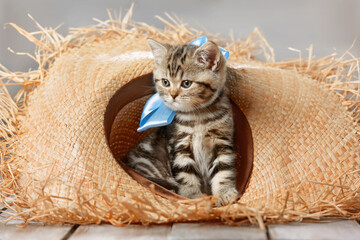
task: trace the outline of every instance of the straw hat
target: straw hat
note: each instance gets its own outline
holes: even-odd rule
[[[111,19],[98,25],[73,31],[67,38],[61,38],[54,30],[46,30],[38,41],[31,34],[13,25],[39,47],[36,56],[40,66],[38,70],[26,73],[12,73],[3,68],[2,77],[26,84],[27,90],[20,90],[17,103],[10,99],[3,88],[0,115],[5,119],[1,123],[2,151],[1,172],[3,179],[0,184],[0,200],[16,212],[12,215],[22,217],[27,221],[34,220],[51,223],[99,223],[103,221],[118,225],[125,223],[162,223],[166,222],[220,220],[232,223],[246,219],[263,227],[264,222],[281,222],[311,218],[360,218],[359,119],[359,92],[355,82],[351,82],[359,59],[329,58],[315,60],[311,55],[307,60],[301,59],[276,63],[272,61],[271,49],[257,29],[244,41],[232,41],[225,46],[230,51],[228,83],[234,107],[238,158],[238,188],[243,194],[239,201],[232,205],[216,208],[211,204],[215,201],[210,197],[192,200],[186,199],[156,185],[126,167],[123,163],[130,148],[137,144],[142,135],[136,132],[143,104],[153,92],[151,82],[153,66],[153,60],[145,41],[149,37],[162,41],[185,43],[195,38],[199,33],[189,29],[179,23],[163,30],[141,24],[130,27],[119,20]],[[254,59],[260,48],[269,61],[265,62]],[[29,208],[25,213],[22,207]]]

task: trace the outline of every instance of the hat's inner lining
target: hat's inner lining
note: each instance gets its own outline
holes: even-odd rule
[[[137,145],[146,132],[139,133],[135,130],[138,128],[142,109],[147,99],[154,93],[154,89],[152,81],[152,73],[137,78],[126,84],[117,91],[110,101],[105,112],[104,122],[107,141],[110,148],[115,158],[126,172],[135,180],[144,186],[149,187],[153,185],[156,193],[165,197],[178,200],[185,198],[170,191],[140,175],[126,165],[127,155],[132,147]],[[251,173],[253,158],[253,145],[250,127],[244,115],[237,105],[233,103],[233,109],[235,128],[235,146],[237,154],[237,188],[240,193],[244,193]]]

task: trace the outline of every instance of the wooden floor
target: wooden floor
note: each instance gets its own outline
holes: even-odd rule
[[[47,226],[37,223],[33,223],[24,229],[16,226],[22,222],[13,220],[6,225],[0,223],[0,240],[14,240],[18,239],[25,240],[65,240],[69,239],[74,240],[87,240],[100,239],[104,240],[111,239],[129,239],[160,240],[165,239],[170,240],[193,239],[214,239],[218,240],[225,239],[243,239],[250,240],[254,239],[261,240],[293,239],[316,240],[326,239],[329,240],[335,239],[356,240],[360,240],[360,226],[357,221],[345,220],[330,221],[319,223],[299,223],[276,225],[268,225],[265,232],[256,227],[252,226],[231,226],[216,224],[194,223],[180,223],[169,225],[162,225],[148,226],[132,225],[124,227],[117,227],[110,225],[90,225],[86,226],[70,225],[51,225]],[[0,217],[5,215],[3,212]]]

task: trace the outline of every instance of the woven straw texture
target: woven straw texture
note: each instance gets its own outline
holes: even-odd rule
[[[244,112],[252,130],[254,150],[253,170],[245,193],[237,203],[225,207],[215,208],[211,197],[200,199],[179,201],[157,195],[154,189],[142,186],[127,174],[116,160],[124,157],[131,146],[135,145],[140,136],[135,132],[145,97],[128,104],[117,115],[107,140],[104,125],[106,109],[113,95],[127,83],[152,72],[153,60],[145,41],[149,36],[160,41],[185,43],[193,39],[200,33],[177,22],[173,24],[168,23],[164,31],[142,24],[127,24],[128,14],[125,21],[111,19],[96,26],[75,30],[67,37],[60,37],[55,31],[42,28],[43,32],[40,38],[13,25],[38,46],[35,57],[39,63],[39,70],[27,73],[12,73],[2,67],[3,88],[1,102],[1,136],[3,140],[1,167],[0,200],[14,211],[11,216],[23,219],[27,222],[33,220],[51,223],[78,223],[83,224],[107,222],[117,225],[128,223],[155,223],[218,220],[234,223],[251,222],[264,226],[264,222],[276,222],[297,221],[304,219],[337,218],[359,219],[360,204],[359,137],[359,81],[352,81],[357,75],[358,59],[328,58],[316,60],[310,54],[308,59],[275,63],[266,41],[257,30],[243,41],[230,41],[224,46],[230,51],[228,83],[231,98]],[[4,86],[9,83],[7,79],[26,85],[14,101],[9,98]],[[261,52],[269,59],[265,62],[255,58]],[[224,42],[221,38],[214,41]]]

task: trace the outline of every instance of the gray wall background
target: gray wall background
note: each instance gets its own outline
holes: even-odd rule
[[[29,31],[37,30],[35,25],[26,14],[30,13],[43,27],[53,27],[63,24],[59,32],[66,35],[69,27],[79,27],[94,24],[93,17],[103,20],[107,19],[106,9],[111,9],[117,11],[121,10],[125,11],[130,8],[131,3],[135,3],[133,20],[138,21],[143,21],[162,28],[162,23],[153,16],[157,15],[164,16],[164,12],[173,13],[182,19],[192,27],[200,29],[204,28],[212,33],[218,33],[227,38],[232,29],[235,37],[246,37],[256,26],[261,30],[275,51],[276,60],[298,56],[297,52],[289,51],[288,46],[301,50],[304,55],[308,54],[306,50],[313,43],[315,57],[321,57],[337,51],[340,55],[349,48],[355,39],[360,37],[360,0],[304,0],[300,1],[282,0],[195,0],[179,0],[175,1],[159,0],[28,0],[0,0],[0,25],[4,27],[5,23],[12,22]],[[33,52],[34,46],[12,28],[5,24],[6,28],[0,28],[0,63],[12,71],[26,71],[30,68],[36,68],[36,64],[29,58],[25,56],[16,56],[7,50],[8,46],[16,52]],[[358,40],[351,51],[355,56],[360,57],[360,42]]]

